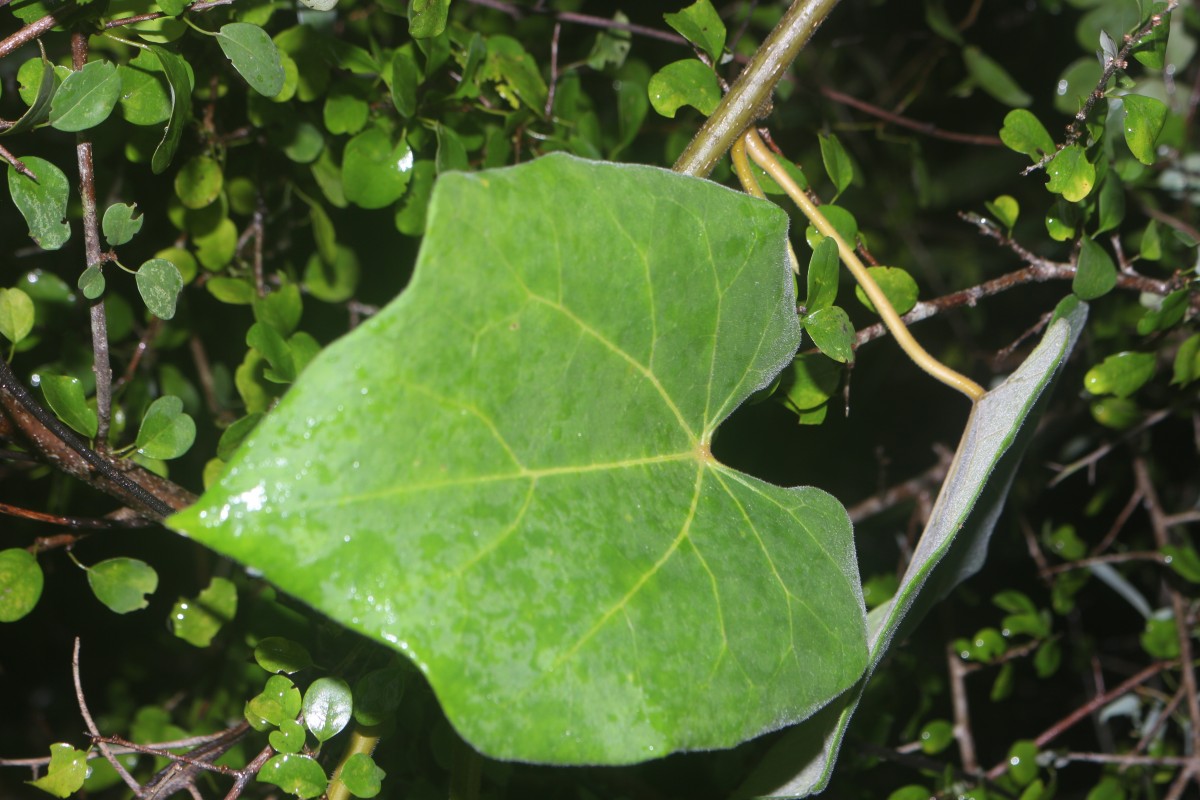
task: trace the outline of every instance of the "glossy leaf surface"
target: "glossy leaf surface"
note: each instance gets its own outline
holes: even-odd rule
[[[50,759],[46,775],[28,783],[56,797],[67,798],[80,789],[88,773],[87,753],[75,749],[68,743],[55,743],[50,746]]]
[[[75,377],[43,374],[39,380],[45,398],[57,417],[77,432],[89,438],[95,437],[98,429],[98,421],[96,413],[87,403],[82,383]]]
[[[705,115],[712,114],[720,100],[721,91],[712,69],[695,59],[685,59],[668,64],[649,79],[648,90],[650,102],[658,113],[665,117],[674,118],[679,108],[685,106],[692,106]]]
[[[115,65],[107,61],[97,61],[86,64],[81,70],[73,72],[65,79],[55,95],[50,110],[50,125],[56,129],[70,132],[81,131],[98,125],[110,115],[121,95],[121,78]]]
[[[314,798],[324,793],[327,785],[327,778],[321,766],[310,756],[284,753],[275,756],[266,762],[257,775],[258,781],[276,785],[286,793],[301,798]]]
[[[1126,142],[1134,156],[1143,164],[1150,165],[1156,161],[1155,143],[1164,126],[1167,114],[1167,107],[1163,102],[1155,98],[1136,95],[1127,95],[1122,99],[1125,113],[1124,132]]]
[[[35,317],[35,306],[29,295],[19,289],[6,289],[0,288],[0,335],[15,345],[26,338],[32,330]]]
[[[720,421],[789,362],[800,338],[785,250],[786,217],[777,207],[715,185],[652,168],[598,164],[556,154],[514,169],[442,176],[431,201],[429,229],[412,282],[400,299],[320,355],[236,454],[218,485],[169,523],[175,528],[263,572],[268,579],[344,624],[402,651],[423,670],[455,727],[472,745],[493,756],[545,762],[625,763],[686,749],[723,747],[807,716],[858,679],[865,659],[862,599],[848,521],[840,504],[818,489],[774,487],[716,463],[707,448]]]
[[[698,0],[678,12],[664,14],[665,21],[675,30],[692,44],[704,51],[714,62],[719,60],[725,42],[726,28],[718,13],[709,0]]]

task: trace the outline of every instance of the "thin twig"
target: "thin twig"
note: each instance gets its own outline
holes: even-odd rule
[[[80,640],[77,636],[74,641],[72,660],[72,670],[77,702],[82,716],[89,733],[106,759],[126,784],[133,790],[135,797],[141,797],[141,786],[132,776],[109,749],[106,743],[100,741],[101,735],[88,709],[82,688],[80,669]]]
[[[142,525],[145,521],[138,518],[123,519],[111,518],[97,518],[66,516],[41,512],[15,506],[0,502],[0,515],[16,517],[73,529],[91,530],[134,527]]]
[[[38,38],[65,21],[79,9],[76,5],[71,5],[29,24],[9,36],[0,42],[0,58],[6,57],[24,45]]]
[[[889,111],[825,85],[818,87],[821,94],[835,102],[855,108],[879,119],[934,138],[961,143],[984,146],[1002,147],[1003,143],[999,137],[990,135],[960,133],[939,128],[931,123],[917,121]]]
[[[1135,551],[1137,552],[1118,553],[1093,556],[1051,566],[1045,569],[1042,574],[1047,577],[1062,573],[1085,568],[1098,564],[1113,563],[1123,563],[1139,561],[1148,561],[1163,564],[1167,563],[1167,558],[1162,554],[1156,551]]]
[[[1049,482],[1048,487],[1054,487],[1071,475],[1086,467],[1090,467],[1106,456],[1117,446],[1131,439],[1139,434],[1169,417],[1171,413],[1171,409],[1160,409],[1149,416],[1136,426],[1123,433],[1120,437],[1107,442],[1081,458],[1066,465],[1048,464],[1059,473]]]
[[[946,645],[945,653],[950,682],[954,720],[953,733],[958,745],[962,767],[968,774],[977,775],[980,771],[970,724],[969,705],[966,691],[965,680],[967,673],[962,660],[951,642]]]
[[[1178,0],[1172,0],[1162,12],[1152,15],[1147,23],[1136,32],[1125,36],[1123,46],[1119,52],[1105,63],[1102,73],[1094,88],[1067,128],[1064,142],[1058,146],[1054,152],[1045,154],[1036,162],[1022,171],[1023,176],[1043,168],[1063,149],[1074,144],[1086,129],[1085,124],[1089,115],[1097,102],[1105,97],[1108,84],[1116,73],[1127,68],[1128,59],[1134,47],[1157,28],[1178,5]]]
[[[1155,662],[1124,681],[1115,688],[1095,696],[1055,723],[1034,738],[1034,742],[1038,748],[1043,748],[1060,735],[1099,708],[1122,696],[1167,669],[1179,666],[1179,660]],[[1005,773],[1010,763],[1005,758],[988,770],[985,776],[988,780],[995,780]]]
[[[36,175],[23,161],[13,155],[7,148],[0,144],[0,157],[9,164],[21,174],[35,181],[39,180]]]

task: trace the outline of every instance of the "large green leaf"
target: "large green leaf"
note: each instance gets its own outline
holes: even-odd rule
[[[828,783],[846,729],[862,695],[864,684],[897,639],[914,627],[940,598],[982,566],[990,536],[1006,499],[1011,482],[1044,407],[1048,389],[1073,347],[1087,317],[1087,306],[1071,296],[1062,302],[1041,343],[1015,372],[976,403],[927,524],[894,598],[872,610],[869,619],[870,660],[866,677],[854,691],[848,692],[779,740],[757,770],[733,797],[801,798],[821,792]]]
[[[786,217],[778,208],[713,184],[652,168],[594,163],[554,154],[514,169],[443,175],[431,199],[428,231],[410,288],[390,306],[320,355],[233,457],[222,479],[197,504],[170,519],[170,526],[244,563],[331,617],[406,654],[425,673],[457,731],[487,755],[541,762],[631,763],[677,750],[723,747],[807,717],[858,679],[866,660],[863,604],[847,516],[835,499],[817,489],[774,487],[717,463],[709,449],[717,424],[789,362],[800,336],[785,252]]]

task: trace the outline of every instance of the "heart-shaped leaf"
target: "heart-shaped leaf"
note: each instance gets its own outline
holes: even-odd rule
[[[276,785],[286,793],[302,799],[314,798],[324,793],[328,783],[324,770],[311,756],[284,753],[275,756],[266,762],[256,776],[258,781]]]
[[[477,748],[493,756],[544,762],[626,763],[685,749],[725,747],[809,715],[857,680],[865,663],[864,612],[847,514],[833,498],[817,489],[774,487],[717,463],[709,448],[718,423],[790,361],[800,336],[786,251],[787,217],[776,206],[710,183],[653,168],[594,163],[554,154],[514,169],[443,175],[431,199],[429,227],[411,285],[399,299],[314,360],[281,403],[250,435],[219,481],[197,504],[170,519],[171,526],[246,564],[335,619],[402,652],[421,667],[456,729]]]
[[[718,13],[709,0],[697,0],[678,12],[664,14],[665,21],[689,42],[704,51],[714,62],[719,59],[724,46],[727,30]]]
[[[153,258],[143,263],[136,274],[136,283],[140,294],[148,309],[156,316],[164,320],[171,320],[174,316],[179,295],[183,288],[183,279],[178,269],[169,261],[159,258]]]
[[[1047,165],[1046,170],[1050,178],[1047,182],[1046,188],[1050,191],[1062,195],[1063,199],[1070,202],[1078,202],[1089,194],[1095,183],[1096,172],[1094,165],[1088,161],[1084,149],[1077,144],[1065,147],[1057,152]]]
[[[1039,160],[1043,153],[1051,153],[1055,150],[1054,140],[1036,116],[1024,109],[1015,109],[1006,115],[999,135],[1003,143],[1012,150],[1028,155],[1035,161]]]
[[[140,230],[144,222],[144,217],[136,213],[136,204],[130,205],[117,203],[107,207],[102,220],[102,228],[106,241],[110,246],[115,247],[129,242]]]
[[[168,395],[156,399],[148,408],[142,420],[135,443],[139,452],[151,458],[164,459],[176,458],[188,450],[195,439],[195,423],[189,415],[183,412],[183,402],[179,397]]]
[[[693,58],[677,61],[667,65],[653,75],[648,82],[648,94],[652,105],[660,115],[673,119],[681,106],[690,105],[706,116],[714,111],[721,98],[721,91],[715,75],[711,68]]]
[[[347,725],[351,718],[353,705],[351,689],[345,681],[332,677],[322,677],[314,681],[305,692],[303,700],[303,715],[304,723],[317,740],[323,742],[333,737]]]

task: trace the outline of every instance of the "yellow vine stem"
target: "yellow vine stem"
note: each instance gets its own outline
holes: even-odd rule
[[[820,233],[836,242],[841,258],[878,312],[889,331],[903,350],[916,365],[939,381],[959,391],[976,403],[985,393],[983,387],[938,361],[917,343],[885,295],[851,247],[841,236],[804,192],[780,165],[754,129],[750,128],[738,139],[751,159],[778,183]],[[735,170],[737,166],[736,154],[734,158]]]
[[[360,753],[370,756],[374,751],[379,742],[382,725],[369,726],[356,724],[353,730],[350,740],[341,756],[339,762],[331,779],[325,796],[327,800],[352,800],[352,795],[349,789],[341,779],[342,769],[351,756]]]
[[[747,158],[744,137],[739,136],[735,141],[731,149],[731,157],[735,173],[745,192],[760,199],[766,199],[766,195],[761,188]],[[790,239],[785,242],[791,269],[796,275],[800,275],[800,266]]]

